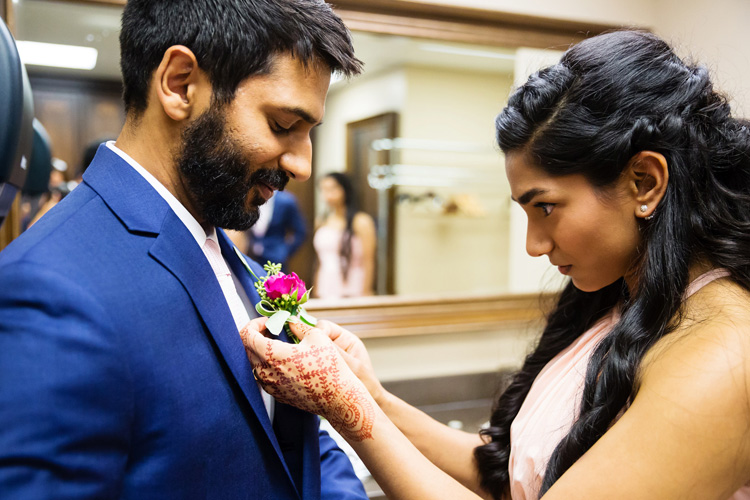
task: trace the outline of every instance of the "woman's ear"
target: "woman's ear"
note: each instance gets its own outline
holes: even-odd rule
[[[628,168],[630,190],[635,203],[634,211],[636,218],[651,218],[665,194],[669,179],[669,172],[666,158],[660,153],[652,151],[642,151],[631,158]]]
[[[157,98],[166,115],[176,121],[188,119],[205,98],[203,94],[207,91],[210,99],[211,87],[206,77],[199,67],[194,53],[186,47],[177,45],[167,49],[162,60],[153,77],[154,89]]]

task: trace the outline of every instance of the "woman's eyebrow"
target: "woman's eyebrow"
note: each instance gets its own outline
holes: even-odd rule
[[[534,198],[539,195],[544,194],[548,192],[548,190],[539,188],[532,188],[519,197],[517,200],[511,196],[511,199],[516,202],[523,206],[527,204]]]

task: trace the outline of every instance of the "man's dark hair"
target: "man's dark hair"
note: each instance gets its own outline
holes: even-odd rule
[[[168,48],[175,45],[185,45],[195,54],[199,67],[208,75],[213,87],[215,103],[227,103],[231,101],[239,84],[248,77],[269,72],[275,56],[282,53],[290,53],[305,64],[321,61],[335,71],[351,77],[360,72],[362,63],[355,57],[349,31],[324,0],[128,0],[123,12],[120,39],[125,111],[138,115],[145,111],[150,80]]]

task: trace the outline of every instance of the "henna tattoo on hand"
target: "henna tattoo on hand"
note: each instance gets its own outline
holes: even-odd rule
[[[274,359],[273,344],[269,343],[263,357],[267,360],[256,364],[254,370],[264,389],[279,401],[322,416],[330,421],[333,427],[346,438],[353,441],[360,441],[372,438],[372,430],[375,417],[375,410],[369,394],[362,384],[345,366],[341,369],[344,363],[333,344],[321,346],[314,345],[303,349],[298,346],[292,346],[292,355],[282,359]]]

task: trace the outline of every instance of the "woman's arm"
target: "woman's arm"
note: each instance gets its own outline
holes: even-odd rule
[[[396,427],[378,406],[363,384],[348,367],[340,351],[324,333],[317,329],[308,329],[295,325],[294,332],[302,341],[297,346],[265,338],[262,334],[266,318],[260,318],[250,322],[242,331],[242,336],[256,376],[266,390],[278,400],[321,415],[351,444],[390,499],[456,500],[480,498],[443,472],[423,456]]]
[[[465,486],[478,494],[482,494],[479,481],[478,469],[473,454],[475,448],[484,444],[478,434],[473,434],[451,428],[433,419],[426,414],[386,391],[380,400],[379,405],[391,421],[420,452],[435,465]]]
[[[363,383],[373,398],[390,420],[426,458],[445,472],[471,490],[481,494],[478,471],[473,455],[474,449],[483,443],[478,434],[473,434],[451,428],[435,420],[426,414],[385,390],[375,375],[369,356],[363,343],[357,336],[336,324],[325,320],[319,320],[318,326],[334,343],[340,350],[346,363]]]
[[[376,232],[374,223],[371,217],[367,214],[363,212],[359,212],[355,216],[352,222],[352,226],[353,234],[359,239],[362,244],[363,252],[363,264],[365,273],[365,277],[362,291],[363,295],[372,295],[374,292],[375,255],[376,249]]]

